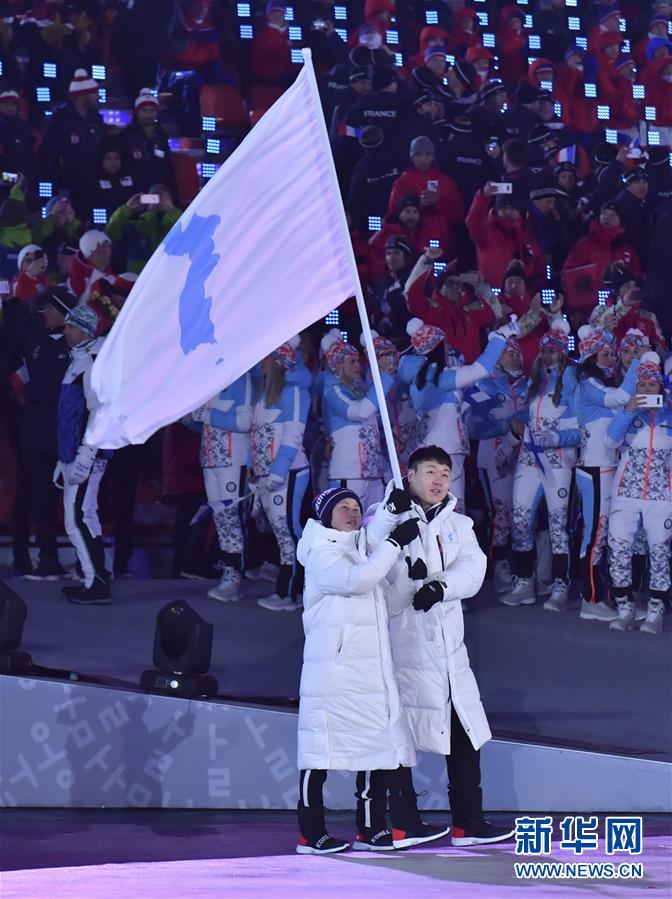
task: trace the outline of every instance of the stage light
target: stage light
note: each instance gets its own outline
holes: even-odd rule
[[[0,580],[0,673],[9,674],[25,674],[30,670],[32,663],[30,655],[25,652],[18,651],[22,638],[24,625],[27,615],[27,607],[23,599],[8,586]]]
[[[214,676],[206,674],[211,662],[213,625],[206,621],[185,601],[180,600],[168,604],[161,608],[157,614],[153,652],[153,662],[156,669],[143,672],[140,681],[141,688],[148,692],[156,692],[185,697],[217,695],[218,683]]]

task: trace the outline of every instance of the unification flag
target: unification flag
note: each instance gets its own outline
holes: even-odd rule
[[[310,56],[307,61],[294,83],[269,110],[189,206],[145,266],[92,367],[92,384],[100,405],[90,420],[85,439],[92,446],[111,448],[143,442],[164,425],[177,420],[226,387],[281,344],[355,294],[354,264]]]

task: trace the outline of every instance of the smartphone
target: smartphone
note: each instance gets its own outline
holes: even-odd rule
[[[627,158],[632,159],[641,159],[643,154],[640,148],[631,148],[627,154]]]
[[[552,304],[556,298],[556,294],[555,290],[551,289],[542,289],[541,292],[542,304]]]
[[[8,281],[2,280],[0,283],[0,294],[6,295],[10,293],[10,285]]]
[[[428,180],[426,190],[433,192],[438,192],[439,183],[438,180]]]
[[[140,194],[140,203],[146,205],[158,205],[160,202],[160,196],[157,194]]]
[[[638,406],[645,408],[662,408],[663,404],[663,394],[649,394],[641,395],[637,394]]]
[[[17,183],[19,178],[18,174],[9,172],[2,172],[2,181],[9,183]]]
[[[513,186],[511,182],[491,182],[491,186],[492,186],[494,190],[494,194],[512,194],[512,190]]]
[[[497,149],[499,145],[497,141],[492,141],[488,142],[487,147],[488,152],[493,152]]]

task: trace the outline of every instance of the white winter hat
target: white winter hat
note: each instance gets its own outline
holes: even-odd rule
[[[106,233],[96,229],[92,229],[84,233],[79,240],[79,250],[84,258],[89,257],[101,243],[111,243],[111,240]]]
[[[137,110],[140,106],[147,105],[151,105],[158,108],[159,102],[156,96],[153,95],[150,88],[146,87],[141,89],[138,96],[134,102],[134,108]]]
[[[28,244],[22,248],[18,254],[17,259],[17,267],[19,271],[25,258],[29,253],[33,253],[37,251],[41,251],[42,249],[39,245],[33,244]]]
[[[69,94],[72,96],[80,96],[86,93],[97,93],[99,88],[98,83],[91,77],[85,69],[77,69],[69,86]]]

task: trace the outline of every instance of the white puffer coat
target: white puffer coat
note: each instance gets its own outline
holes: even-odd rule
[[[397,547],[385,540],[367,559],[365,530],[341,532],[309,519],[298,544],[297,558],[305,567],[304,612],[305,647],[301,680],[298,734],[298,768],[350,771],[384,769],[415,765],[415,755],[401,708],[392,662],[385,600],[379,585],[399,555]]]
[[[419,517],[420,540],[416,539],[402,554],[388,575],[384,590],[387,602],[394,667],[402,702],[417,750],[445,754],[450,754],[451,702],[475,749],[479,748],[492,737],[464,641],[464,626],[461,600],[474,596],[481,587],[486,572],[486,558],[476,540],[471,519],[454,511],[456,500],[449,494],[448,502],[429,520],[419,504],[414,503],[412,515]],[[404,555],[424,559],[428,573],[425,583],[436,580],[445,584],[443,601],[434,605],[428,612],[416,611],[412,605],[413,597],[422,584],[409,578]],[[371,510],[373,517],[365,525],[371,546],[375,546],[385,539],[400,519],[385,509],[385,501]],[[386,499],[394,485],[389,484]]]

